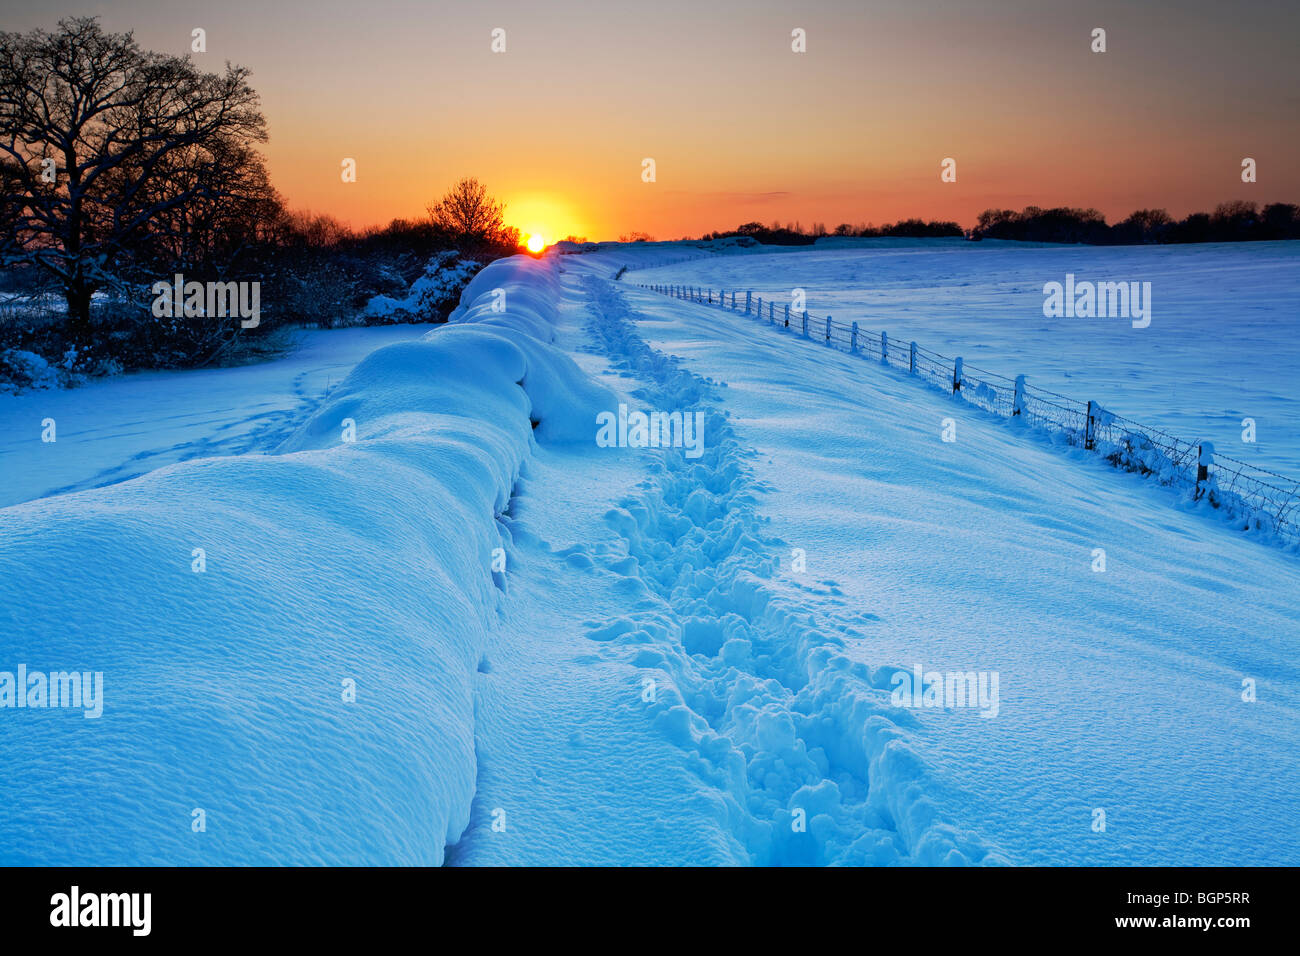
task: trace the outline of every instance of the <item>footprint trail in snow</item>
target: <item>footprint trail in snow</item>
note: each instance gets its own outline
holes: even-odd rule
[[[753,455],[718,403],[718,387],[647,345],[638,334],[621,292],[606,279],[585,278],[595,320],[587,329],[615,368],[643,383],[632,395],[647,409],[705,413],[705,439],[703,456],[690,460],[677,448],[654,453],[649,477],[605,519],[626,543],[628,559],[618,567],[639,583],[642,597],[622,619],[589,625],[588,637],[625,655],[645,673],[646,695],[657,709],[655,726],[690,754],[700,778],[720,793],[734,834],[756,864],[1004,863],[1003,857],[976,836],[957,828],[927,794],[927,768],[912,743],[913,716],[890,703],[891,666],[869,667],[843,654],[844,639],[819,627],[815,615],[771,587],[782,543],[765,533],[757,504],[767,489],[755,480],[745,461]]]

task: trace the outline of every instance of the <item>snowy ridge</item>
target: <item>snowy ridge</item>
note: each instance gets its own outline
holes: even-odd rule
[[[582,433],[607,397],[544,339],[555,308],[554,264],[518,257],[486,267],[463,295],[460,323],[375,352],[355,369],[316,414],[272,456],[242,456],[184,462],[125,483],[0,510],[0,633],[7,635],[0,669],[103,673],[103,716],[85,720],[80,710],[36,707],[5,711],[0,730],[7,771],[0,783],[0,829],[13,835],[0,862],[11,864],[439,863],[468,824],[475,783],[473,679],[495,618],[503,582],[489,574],[493,549],[506,546],[497,521],[536,435],[561,440]],[[505,312],[493,312],[483,299],[499,288],[508,296]]]
[[[749,453],[715,403],[715,386],[650,347],[638,336],[620,292],[607,282],[592,277],[587,289],[600,320],[589,329],[617,367],[630,370],[650,385],[636,395],[652,407],[705,411],[707,451],[695,462],[676,452],[664,456],[642,491],[606,516],[627,543],[629,570],[643,596],[634,613],[592,629],[590,638],[627,647],[636,666],[662,674],[656,723],[677,744],[693,754],[701,778],[718,792],[735,835],[755,864],[948,864],[1008,862],[977,838],[954,827],[931,798],[927,771],[905,730],[916,722],[909,712],[890,705],[891,667],[869,667],[843,654],[844,640],[819,628],[811,612],[776,594],[767,581],[777,572],[776,549],[783,544],[766,534],[755,502],[764,489],[745,465]]]

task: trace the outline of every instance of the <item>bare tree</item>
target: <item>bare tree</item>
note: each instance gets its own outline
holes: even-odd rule
[[[89,337],[90,305],[94,292],[114,283],[124,262],[147,246],[184,258],[229,204],[265,202],[273,198],[260,158],[251,144],[266,140],[264,121],[245,69],[227,64],[224,74],[203,73],[186,59],[142,50],[130,34],[104,33],[95,17],[60,20],[56,32],[0,33],[0,162],[5,167],[0,262],[29,262],[52,274],[63,288],[74,339]]]
[[[505,206],[488,195],[486,187],[473,178],[463,178],[440,201],[426,208],[435,227],[462,246],[462,251],[469,253],[483,247],[500,244],[509,231],[505,225],[503,217]]]

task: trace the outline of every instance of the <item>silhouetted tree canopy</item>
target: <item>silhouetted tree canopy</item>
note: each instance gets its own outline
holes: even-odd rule
[[[132,271],[178,267],[221,272],[235,251],[255,238],[259,223],[278,206],[255,145],[266,139],[263,117],[246,69],[228,65],[222,74],[201,72],[188,59],[141,50],[131,33],[106,33],[94,17],[61,20],[55,32],[0,33],[0,157],[5,165],[0,262],[32,264],[54,276],[64,293],[74,340],[88,337],[93,292],[119,283]]]
[[[462,178],[436,203],[430,204],[427,208],[430,219],[435,229],[457,244],[462,252],[472,255],[488,250],[499,250],[505,254],[516,251],[520,239],[518,229],[504,224],[504,205],[489,195],[485,186],[473,178]]]

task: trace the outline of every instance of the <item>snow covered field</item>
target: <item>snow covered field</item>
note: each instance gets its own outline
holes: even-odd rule
[[[909,341],[1008,377],[1024,374],[1031,383],[1082,401],[1095,400],[1118,414],[1160,428],[1188,441],[1209,440],[1224,454],[1300,480],[1300,424],[1291,377],[1300,360],[1300,335],[1296,334],[1300,285],[1300,244],[1285,242],[1123,247],[1044,245],[946,240],[824,240],[815,248],[716,256],[628,273],[627,281],[751,290],[766,301],[789,302],[792,288],[806,290],[808,310],[888,334],[898,344]],[[1045,283],[1065,281],[1068,273],[1078,281],[1151,282],[1151,325],[1140,329],[1124,318],[1046,318],[1043,313]],[[612,255],[635,266],[700,253],[685,246],[658,245]],[[1256,421],[1256,442],[1243,443],[1243,417]]]
[[[901,376],[741,317],[628,289],[624,295],[644,317],[639,329],[653,348],[686,358],[690,370],[726,381],[725,402],[755,453],[755,476],[769,489],[761,508],[787,547],[776,584],[813,605],[821,628],[854,661],[909,670],[998,672],[1001,709],[989,720],[972,708],[915,710],[926,758],[942,769],[931,793],[960,808],[958,818],[1016,862],[1112,864],[1294,863],[1300,856],[1300,828],[1294,809],[1300,751],[1300,673],[1294,653],[1300,638],[1300,571],[1292,558],[1222,527],[1213,516],[1180,513],[1161,490],[1084,457],[1033,443],[999,422]],[[941,420],[956,417],[957,442],[941,441]],[[790,570],[795,547],[806,552],[807,573]],[[1241,701],[1244,679],[1256,681],[1258,702]],[[1092,814],[1105,811],[1106,833],[1091,831]],[[1094,548],[1106,550],[1106,571],[1094,572]]]
[[[399,325],[299,332],[296,348],[278,360],[254,365],[193,371],[138,373],[97,381],[76,390],[32,390],[19,395],[0,395],[0,507],[60,493],[116,483],[177,461],[200,457],[270,451],[317,406],[331,387],[339,384],[357,362],[376,348],[423,334],[430,326]],[[43,419],[54,418],[56,442],[42,442]]]
[[[1213,513],[1081,454],[1058,450],[900,374],[737,317],[611,281],[619,266],[694,253],[651,246],[492,264],[471,281],[452,324],[372,353],[271,453],[182,462],[133,480],[0,509],[0,703],[6,670],[102,672],[102,717],[35,705],[0,719],[0,834],[0,862],[87,863],[986,863],[1203,864],[1300,863],[1300,664],[1300,563],[1230,528]],[[965,348],[970,362],[1033,376],[1073,341],[1068,393],[1107,385],[1092,333],[1042,334],[1041,293],[978,272],[1038,276],[1070,260],[1020,264],[995,247],[936,251],[918,245],[876,260],[859,250],[728,256],[629,274],[625,279],[810,291],[809,308],[839,314],[826,288],[878,305],[889,275],[897,314],[916,315],[963,270],[992,305],[1000,294],[1039,313],[988,335],[1006,363]],[[623,412],[698,414],[704,423],[703,453],[598,441],[598,415]],[[1284,459],[1295,417],[1280,387],[1258,393],[1261,448]],[[972,676],[973,699],[900,698],[916,670]],[[1274,330],[1288,279],[1279,265],[1239,325]],[[1150,402],[1154,361],[1128,350],[1115,380]],[[1227,272],[1250,272],[1293,254],[1262,246]],[[1179,260],[1166,266],[1211,297],[1219,286]],[[139,447],[162,446],[160,425],[147,418]],[[956,353],[935,323],[921,343]],[[1111,401],[1121,411],[1159,423],[1158,412]],[[955,419],[956,442],[941,441],[943,419]],[[1151,334],[1166,314],[1158,294]]]

